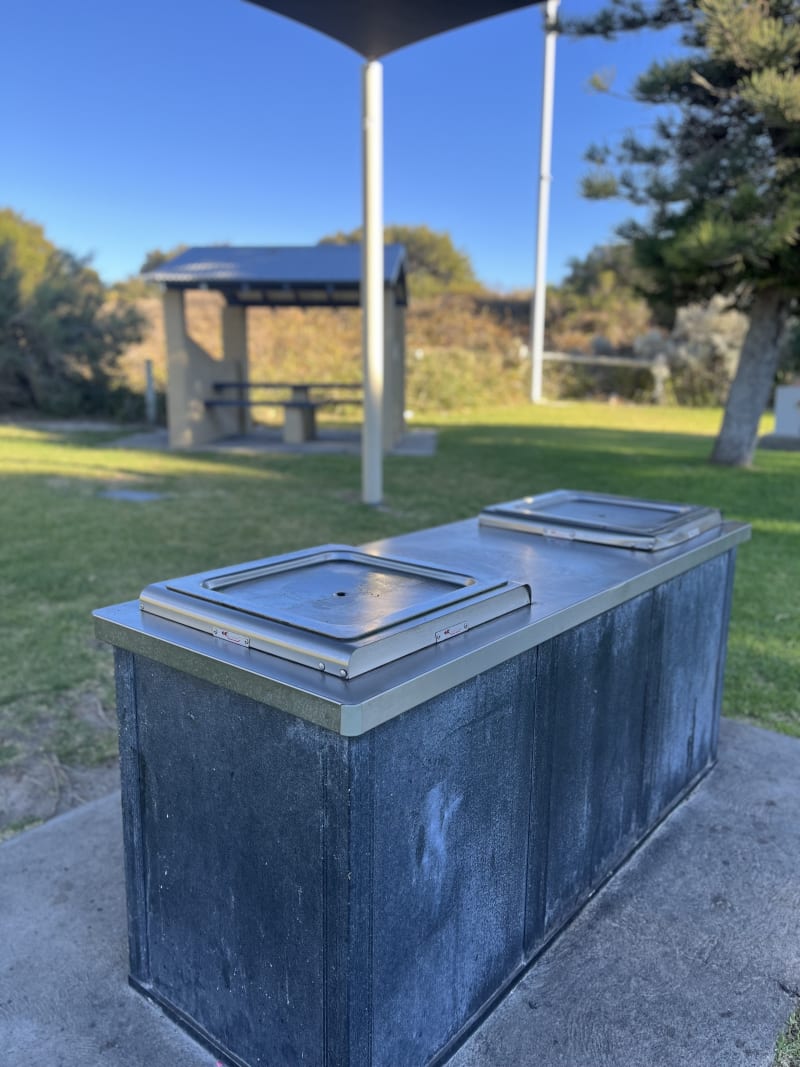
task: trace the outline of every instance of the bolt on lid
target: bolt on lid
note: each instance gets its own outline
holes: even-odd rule
[[[571,490],[557,490],[489,506],[481,512],[479,520],[482,525],[498,527],[551,537],[589,542],[648,551],[654,551],[680,544],[722,523],[722,517],[718,510],[706,507]]]
[[[209,633],[218,638],[266,652],[348,679],[530,603],[529,587],[501,579],[441,569],[423,561],[373,555],[345,545],[328,545],[150,585],[139,596],[142,610]]]

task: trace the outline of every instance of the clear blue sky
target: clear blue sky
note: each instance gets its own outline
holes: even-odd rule
[[[0,206],[9,206],[43,225],[52,241],[92,260],[106,282],[137,272],[147,250],[184,243],[303,244],[360,223],[360,57],[316,32],[240,0],[140,0],[128,4],[97,0],[27,0],[5,6],[3,61],[0,71]],[[543,38],[541,8],[533,7],[466,27],[392,54],[385,59],[385,220],[448,230],[486,284],[507,289],[532,285]],[[615,88],[623,93],[651,60],[670,54],[670,37],[641,33],[617,42],[559,40],[548,278],[559,281],[569,259],[612,237],[614,224],[631,214],[627,204],[586,202],[578,194],[583,152],[592,140],[615,140],[625,129],[646,127],[652,118],[645,107],[588,92],[586,79],[599,68],[616,70]],[[563,16],[595,11],[600,0],[562,0]]]

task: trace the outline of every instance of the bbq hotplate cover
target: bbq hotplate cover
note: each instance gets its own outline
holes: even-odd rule
[[[572,490],[558,490],[487,507],[480,514],[480,524],[505,528],[547,536],[653,551],[682,543],[721,523],[722,519],[717,509]]]
[[[422,561],[371,555],[347,545],[326,545],[314,549],[150,585],[140,595],[141,610],[211,633],[219,638],[265,651],[344,677],[352,677],[425,646],[436,643],[530,602],[529,588],[497,578],[445,570]]]

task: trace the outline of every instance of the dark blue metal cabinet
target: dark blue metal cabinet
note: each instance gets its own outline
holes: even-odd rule
[[[122,730],[121,760],[133,983],[223,1050],[236,1053],[235,1063],[262,1064],[317,1062],[324,1043],[326,970],[333,933],[326,910],[330,858],[326,858],[326,824],[339,825],[343,813],[327,809],[336,800],[325,779],[347,745],[337,736],[149,660],[117,650],[118,706]]]
[[[642,777],[644,724],[647,717],[646,690],[651,655],[652,593],[647,593],[540,646],[536,687],[534,793],[531,821],[526,947],[530,952],[569,918],[597,884],[625,857],[639,835],[638,809]]]
[[[141,657],[117,650],[132,982],[235,1064],[425,1064],[522,964],[525,899],[525,857],[530,801],[533,651],[495,669],[359,738],[347,739]]]
[[[536,655],[534,650],[492,670],[367,735],[372,752],[374,826],[372,868],[375,921],[371,949],[373,1019],[371,1055],[355,1062],[389,1065],[426,1063],[491,997],[522,964],[525,903],[525,857],[529,818],[532,762],[533,680]]]
[[[531,812],[526,920],[526,954],[535,953],[575,912],[711,766],[716,753],[735,555],[730,551],[540,646],[537,675],[534,738],[533,804]]]
[[[130,980],[230,1063],[252,1067],[391,1067],[429,1064],[445,1058],[469,1026],[486,1013],[524,968],[714,761],[734,555],[730,550],[506,661],[359,736],[347,737],[124,648],[116,649],[130,947]]]
[[[650,672],[648,706],[653,709],[646,722],[643,749],[645,757],[639,826],[645,829],[659,819],[687,783],[702,773],[716,753],[734,569],[734,552],[710,560],[702,566],[677,577],[653,590],[653,644],[660,656]]]

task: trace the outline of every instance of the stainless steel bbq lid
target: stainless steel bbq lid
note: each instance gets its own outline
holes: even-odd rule
[[[595,493],[565,490],[556,491],[490,506],[482,510],[479,521],[483,525],[494,526],[552,537],[591,542],[648,551],[653,551],[679,544],[721,524],[723,518],[717,509]]]
[[[226,640],[350,678],[530,603],[529,588],[500,579],[449,571],[415,560],[369,555],[350,546],[328,545],[291,554],[247,563],[233,568],[194,575],[148,586],[140,596],[141,609]]]

